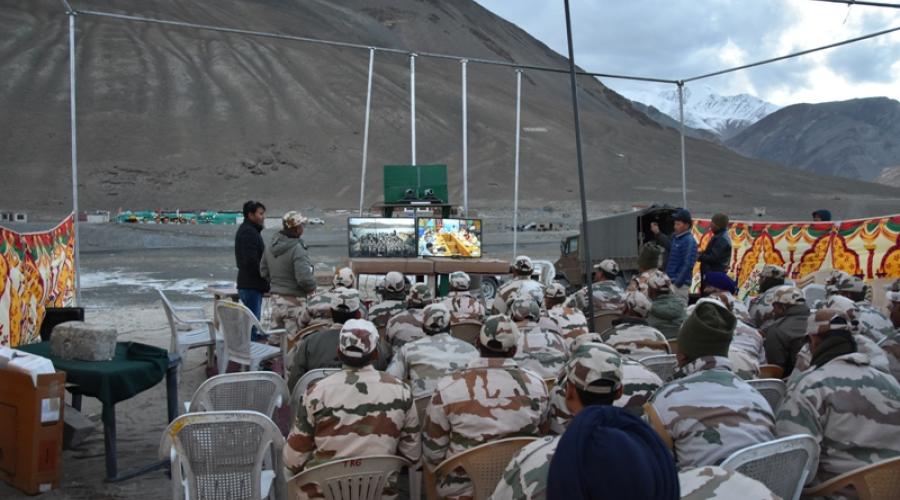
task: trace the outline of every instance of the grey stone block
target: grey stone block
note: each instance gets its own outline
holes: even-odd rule
[[[117,331],[113,328],[77,321],[71,321],[55,325],[51,339],[51,352],[53,356],[66,359],[89,361],[106,361],[114,359],[117,336]]]
[[[72,407],[67,405],[64,411],[64,420],[63,447],[66,449],[73,449],[78,447],[95,429],[95,423]]]

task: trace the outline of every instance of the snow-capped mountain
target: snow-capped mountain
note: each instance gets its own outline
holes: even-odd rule
[[[710,131],[724,141],[778,109],[780,107],[748,94],[742,94],[727,96],[716,94],[710,86],[698,85],[685,85],[685,126],[696,129]],[[623,95],[629,99],[653,107],[677,121],[679,114],[678,90],[674,88],[660,92],[625,91]]]

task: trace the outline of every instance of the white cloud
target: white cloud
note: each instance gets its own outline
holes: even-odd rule
[[[680,79],[819,46],[900,25],[900,10],[824,3],[805,0],[631,0],[627,2],[607,0],[571,2],[577,63],[589,71]],[[779,105],[801,102],[820,102],[883,95],[900,100],[900,32],[890,35],[701,81],[722,94],[749,93]],[[478,0],[482,5],[514,23],[562,54],[566,55],[565,24],[562,2],[542,0]],[[603,80],[606,84],[619,91],[656,89],[643,83]]]

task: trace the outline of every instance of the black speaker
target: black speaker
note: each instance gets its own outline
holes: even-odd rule
[[[80,307],[47,307],[45,311],[43,320],[41,324],[40,335],[42,341],[49,341],[51,337],[53,329],[58,324],[70,321],[84,321],[84,308]]]

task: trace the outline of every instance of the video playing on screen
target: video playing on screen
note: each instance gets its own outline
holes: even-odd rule
[[[424,256],[479,258],[482,256],[482,221],[478,219],[451,219],[417,218],[418,256]]]
[[[358,218],[352,217],[348,219],[349,235],[349,254],[350,258],[367,257],[411,258],[416,256],[415,218]]]

